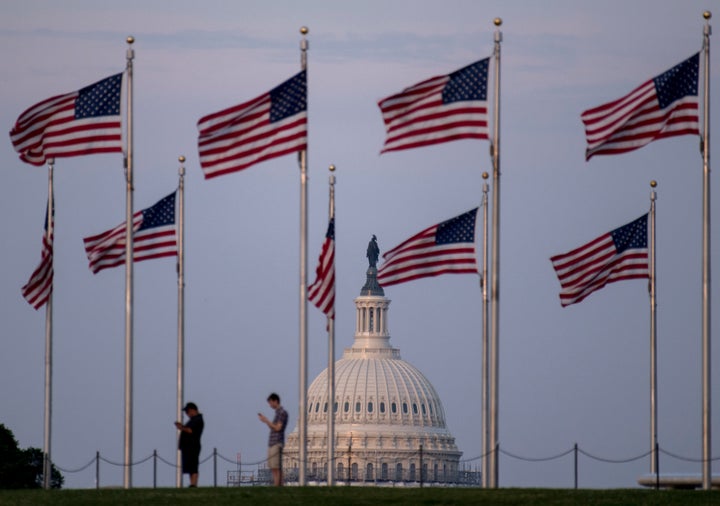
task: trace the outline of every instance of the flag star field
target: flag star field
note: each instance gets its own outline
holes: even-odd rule
[[[75,119],[119,115],[120,113],[120,99],[122,80],[122,74],[117,74],[92,85],[79,90],[75,105]]]
[[[442,100],[444,104],[460,101],[477,100],[483,101],[487,100],[487,89],[488,69],[489,59],[484,59],[450,74],[448,82],[442,92]]]
[[[306,71],[302,71],[287,81],[270,91],[271,102],[270,115],[270,122],[273,123],[294,115],[307,109],[307,94]]]
[[[175,223],[175,193],[172,193],[150,208],[142,211],[143,219],[141,226],[138,230],[143,230],[171,224]]]
[[[677,100],[685,96],[691,95],[698,96],[699,54],[698,53],[655,78],[654,81],[657,92],[658,102],[661,109],[664,109]]]
[[[473,210],[444,222],[438,225],[436,236],[436,244],[445,244],[465,242],[474,242],[475,226],[477,210]]]
[[[611,234],[617,250],[618,254],[628,249],[647,248],[647,220],[648,216],[646,214],[630,223],[612,231]]]

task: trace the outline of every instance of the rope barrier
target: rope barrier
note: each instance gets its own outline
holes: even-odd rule
[[[701,458],[699,459],[695,459],[681,456],[660,448],[659,452],[667,455],[674,458],[688,462],[701,463],[706,460]],[[720,460],[720,457],[710,458],[709,461],[715,461]]]
[[[563,457],[573,452],[574,452],[574,448],[572,448],[559,454],[548,457],[535,458],[527,457],[522,457],[511,453],[503,449],[499,449],[499,452],[510,457],[520,460],[531,462],[541,462],[553,460]]]
[[[580,448],[576,445],[572,448],[547,457],[533,457],[523,456],[499,447],[490,450],[486,453],[475,457],[459,460],[458,465],[473,462],[497,452],[511,458],[528,462],[546,462],[562,458],[575,452],[575,477],[577,481],[577,455],[581,454],[590,459],[601,462],[613,464],[625,464],[654,455],[652,450],[628,458],[616,459],[597,456]],[[411,468],[396,472],[393,468],[411,459],[433,458],[421,448],[417,450],[396,450],[402,454],[392,458],[382,456],[376,459],[383,462],[383,477],[375,476],[375,480],[386,480],[393,476],[400,476],[417,481],[416,475],[423,481],[426,474],[432,472],[428,469],[415,469],[412,463]],[[368,481],[367,477],[362,479],[363,471],[359,469],[349,469],[359,462],[370,462],[375,451],[362,448],[354,450],[350,447],[350,455],[336,455],[332,461],[340,466],[347,464],[348,468],[341,471],[345,473],[354,473],[346,475],[348,480]],[[214,458],[214,480],[217,487],[217,457],[228,464],[237,465],[237,470],[227,471],[228,475],[242,472],[243,468],[254,468],[261,472],[260,466],[267,463],[267,458],[250,462],[238,462],[219,453],[215,450],[198,463],[204,464]],[[74,469],[64,468],[52,463],[60,472],[73,474],[84,471],[94,464],[96,465],[96,478],[99,487],[99,465],[101,461],[114,466],[125,467],[126,464],[113,461],[102,456],[97,451],[95,456],[84,465]],[[152,454],[138,461],[128,464],[130,466],[140,465],[151,459],[158,460],[176,470],[179,466],[157,454],[156,449]],[[685,457],[659,447],[657,451],[669,457],[687,462],[702,463],[703,459]],[[288,471],[296,470],[301,464],[299,457],[286,455],[285,459],[288,464]],[[320,467],[318,461],[306,459],[305,466],[312,465]],[[440,481],[453,482],[447,479],[445,470]],[[379,473],[381,469],[374,469],[368,472]],[[460,474],[467,472],[458,468],[456,472]],[[720,457],[714,457],[710,461],[719,461]],[[326,470],[319,470],[319,474],[320,478]],[[264,483],[264,478],[259,480]]]
[[[486,456],[492,455],[495,453],[495,449],[490,449],[490,450],[483,454],[479,455],[479,456],[466,459],[463,459],[459,460],[459,463],[463,463],[475,461],[485,457]]]
[[[223,460],[228,463],[233,464],[237,464],[237,461],[226,458],[226,457],[219,453],[215,454],[222,460]]]
[[[579,453],[583,454],[589,458],[599,461],[607,463],[627,463],[644,458],[652,454],[652,450],[644,453],[638,456],[625,459],[617,459],[619,460],[598,457],[588,453],[578,448]]]
[[[119,463],[111,461],[99,455],[99,459],[109,464],[121,467],[127,467],[125,466],[127,465],[123,463]],[[127,466],[132,467],[132,466],[141,464],[153,458],[154,454],[150,454],[149,456],[139,461],[132,463],[128,464]]]
[[[67,473],[73,473],[80,472],[86,469],[90,466],[95,463],[96,459],[94,456],[88,463],[81,467],[76,469],[66,469],[61,467],[54,462],[51,461],[51,464],[55,466],[58,470]]]
[[[154,456],[162,462],[170,466],[170,467],[176,468],[182,467],[168,461],[161,456],[156,454]]]

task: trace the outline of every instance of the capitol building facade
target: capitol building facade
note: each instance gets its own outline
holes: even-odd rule
[[[447,427],[442,403],[431,383],[415,366],[401,359],[400,350],[391,346],[388,328],[388,312],[390,301],[377,281],[377,269],[372,263],[367,272],[367,280],[355,302],[356,318],[354,343],[335,364],[335,399],[328,403],[328,369],[324,370],[310,385],[307,398],[307,420],[306,475],[309,482],[323,482],[327,480],[328,458],[328,416],[332,413],[335,417],[334,479],[338,482],[361,484],[479,484],[479,473],[459,472],[459,462],[462,454]],[[287,436],[283,456],[283,467],[286,481],[297,481],[299,461],[298,427]]]

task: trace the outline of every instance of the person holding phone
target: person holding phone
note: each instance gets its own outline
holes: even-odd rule
[[[175,422],[175,426],[180,432],[178,447],[181,452],[182,459],[182,473],[190,475],[190,483],[189,487],[197,487],[199,472],[199,456],[201,448],[201,437],[204,427],[203,415],[199,413],[197,405],[189,401],[183,409],[189,420],[184,424],[178,421]]]
[[[259,420],[266,424],[270,429],[268,445],[268,466],[271,470],[275,486],[282,486],[283,477],[282,474],[282,450],[284,443],[284,434],[288,419],[288,414],[280,404],[280,397],[275,393],[271,393],[267,399],[268,404],[275,412],[272,422],[263,413],[258,413]]]

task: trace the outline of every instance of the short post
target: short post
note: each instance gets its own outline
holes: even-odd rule
[[[655,442],[654,454],[655,464],[655,469],[656,473],[655,474],[656,481],[655,486],[656,490],[659,490],[660,486],[660,482],[659,477],[660,473],[659,466],[659,449],[658,444],[659,443]]]
[[[157,488],[157,451],[158,450],[154,449],[153,454],[153,488]]]
[[[214,487],[217,487],[217,448],[215,447],[213,451],[213,479]]]
[[[578,490],[578,446],[576,442],[574,445],[574,488]]]

